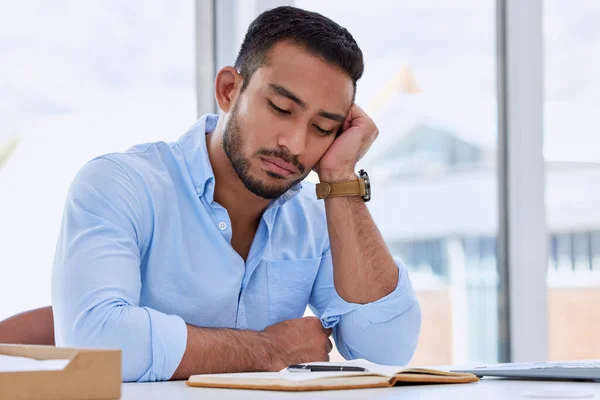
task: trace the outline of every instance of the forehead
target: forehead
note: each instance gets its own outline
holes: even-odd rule
[[[279,42],[271,49],[266,63],[255,72],[256,84],[265,87],[271,83],[283,86],[305,102],[312,108],[321,108],[328,111],[344,113],[351,107],[354,89],[352,79],[341,69],[310,53],[298,45],[287,42]]]

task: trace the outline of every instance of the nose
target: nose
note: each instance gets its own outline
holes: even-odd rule
[[[283,147],[287,148],[290,153],[295,156],[300,155],[304,153],[306,146],[307,136],[307,128],[302,124],[298,124],[291,127],[284,132],[280,132],[278,139],[278,144]]]

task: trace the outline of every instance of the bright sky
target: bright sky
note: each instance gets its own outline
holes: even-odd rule
[[[97,2],[83,2],[75,0],[62,0],[49,3],[42,0],[27,0],[7,3],[0,14],[0,104],[0,138],[16,134],[29,134],[28,127],[32,120],[51,116],[96,110],[100,119],[104,110],[126,97],[133,108],[137,102],[165,103],[173,93],[185,93],[194,108],[194,9],[192,0],[180,1],[154,0],[141,3],[112,0]],[[149,114],[147,118],[162,118],[160,114]]]

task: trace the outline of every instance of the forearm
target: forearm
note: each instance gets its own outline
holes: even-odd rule
[[[352,197],[337,197],[325,199],[326,211],[332,258],[334,267],[334,283],[337,293],[347,302],[364,304],[375,301],[389,294],[396,288],[398,281],[398,269],[363,200],[357,196]]]
[[[39,345],[55,345],[54,334],[54,328],[52,307],[44,307],[24,312],[13,316],[5,320],[0,323],[0,343],[30,344]]]
[[[270,343],[264,333],[248,330],[239,330],[220,328],[203,328],[187,325],[187,343],[185,352],[181,362],[171,379],[186,379],[190,376],[196,374],[266,371],[270,369],[272,354],[270,350]]]
[[[126,306],[118,302],[109,301],[101,304],[85,314],[78,321],[64,344],[79,347],[121,348],[123,352],[123,381],[153,381],[185,379],[195,374],[226,372],[242,372],[268,370],[274,363],[273,356],[278,353],[265,334],[261,332],[213,328],[203,328],[187,325],[180,317],[164,314],[152,309]]]

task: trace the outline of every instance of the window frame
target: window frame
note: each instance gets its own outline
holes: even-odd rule
[[[548,356],[547,287],[546,277],[548,265],[545,195],[545,165],[543,155],[543,71],[542,0],[496,0],[496,27],[498,123],[498,210],[497,259],[499,272],[498,313],[498,336],[501,340],[498,358],[500,362],[515,362],[545,360]],[[242,29],[261,12],[278,5],[294,5],[294,0],[196,0],[196,52],[198,115],[219,110],[214,100],[214,76],[221,66],[232,63],[241,42]],[[233,29],[231,21],[237,22]]]

